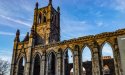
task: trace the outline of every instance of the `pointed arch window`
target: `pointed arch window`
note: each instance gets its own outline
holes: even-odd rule
[[[64,63],[63,61],[64,67],[64,74],[67,75],[72,75],[73,74],[73,70],[72,69],[72,73],[69,66],[71,66],[73,69],[73,53],[72,53],[70,48],[67,48],[65,52],[64,53],[64,58],[63,59]]]
[[[33,75],[40,75],[40,56],[37,54],[34,60],[34,66]]]
[[[86,46],[82,49],[82,69],[83,67],[82,74],[85,75],[92,75],[92,55],[90,47]]]
[[[56,75],[56,56],[54,52],[51,52],[48,56],[48,64],[47,62],[48,66],[48,75]]]
[[[18,67],[18,75],[24,75],[24,73],[25,61],[24,57],[23,57],[19,60]]]
[[[114,62],[113,49],[112,44],[108,42],[106,42],[102,44],[102,54],[101,52],[102,56],[102,65],[103,71],[103,75],[106,75],[111,72],[112,75],[115,75],[115,67],[116,69]],[[111,65],[106,65],[106,64],[110,64]],[[109,69],[110,66],[112,69]]]
[[[38,24],[42,23],[42,16],[40,12],[38,19]]]
[[[44,14],[43,19],[43,23],[46,23],[47,22],[46,17]]]

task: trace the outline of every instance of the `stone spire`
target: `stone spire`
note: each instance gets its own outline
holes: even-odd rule
[[[16,36],[14,40],[16,42],[20,42],[19,35],[20,37],[20,31],[21,30],[17,29]]]
[[[34,24],[31,29],[30,39],[31,38],[35,37],[34,36],[34,32],[35,32],[34,28]]]
[[[23,42],[28,41],[29,41],[29,32],[27,32],[27,33],[23,41]]]
[[[57,10],[60,14],[60,7],[58,5]]]
[[[52,5],[52,0],[49,0],[49,5]]]
[[[39,5],[37,0],[36,5],[36,7],[34,8],[38,9],[38,5]]]

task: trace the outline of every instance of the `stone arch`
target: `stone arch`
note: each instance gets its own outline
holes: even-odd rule
[[[45,14],[43,17],[43,23],[46,23],[47,21]]]
[[[62,52],[62,48],[60,48],[59,47],[58,52]]]
[[[79,45],[75,45],[75,50],[79,51],[80,49]]]
[[[114,52],[115,50],[114,51],[113,44],[110,41],[105,41],[101,44],[101,51],[100,51],[101,53],[100,54],[101,54],[101,61],[102,63],[101,64],[102,64],[102,72],[103,74],[106,75],[106,74],[104,74],[104,66],[107,65],[110,69],[112,75],[115,75],[115,69],[117,68],[115,67],[115,59],[114,59],[115,57],[114,57]],[[106,45],[108,45],[111,50],[106,50],[109,51],[108,53],[111,51],[111,54],[110,54],[108,56],[107,55],[103,55],[104,52],[103,52],[103,49],[105,48]],[[113,55],[111,56],[111,55]]]
[[[91,56],[93,53],[91,46],[87,45],[89,44],[84,44],[81,49],[83,50],[80,52],[83,53],[84,48],[87,47],[88,47],[91,52]],[[81,55],[82,55],[83,54],[81,54]]]
[[[56,64],[57,59],[57,55],[55,51],[53,50],[52,50],[48,52],[47,55],[47,69],[48,73],[47,71],[48,75],[56,75],[57,65],[56,66],[57,62]]]
[[[42,23],[42,13],[40,12],[38,16],[38,24]]]
[[[37,52],[36,52],[33,58],[33,75],[40,75],[40,68],[41,58],[41,54]]]
[[[84,44],[84,46],[82,48],[81,56],[82,60],[81,58],[82,67],[81,65],[82,75],[92,75],[92,67],[94,64],[92,62],[93,57],[92,59],[93,54],[92,49],[88,44]],[[90,57],[92,58],[88,60],[88,59],[85,61],[83,61],[83,55],[85,54],[84,51],[89,52],[90,52]],[[84,67],[85,71],[84,73],[83,69]],[[88,50],[90,51],[86,51],[86,49]],[[88,54],[89,54],[89,53],[88,52]],[[88,57],[88,56],[87,55],[87,57]]]
[[[69,47],[68,47],[64,50],[63,55],[63,64],[64,68],[63,66],[64,73],[63,71],[64,75],[70,75],[70,70],[73,66],[73,70],[74,68],[73,64],[74,66],[74,62],[70,63],[69,62],[69,57],[68,50],[69,50],[72,56],[72,59],[71,59],[73,62],[73,56],[74,58],[73,54],[73,50]]]
[[[63,56],[65,52],[69,49],[72,53],[73,55],[73,49],[71,47],[67,47],[64,49]]]
[[[109,44],[109,45],[112,49],[113,52],[114,50],[113,44],[109,41],[105,40],[101,45],[100,49],[101,47],[101,51],[100,51],[101,53],[104,46],[106,43]]]
[[[18,66],[17,75],[24,75],[25,71],[26,59],[25,55],[23,54],[21,54],[18,60],[18,65],[17,63]]]

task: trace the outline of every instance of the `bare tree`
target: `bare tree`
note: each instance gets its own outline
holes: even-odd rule
[[[7,61],[0,59],[0,75],[8,75],[10,68],[10,63]]]

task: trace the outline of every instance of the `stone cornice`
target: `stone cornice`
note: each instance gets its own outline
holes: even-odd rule
[[[99,39],[111,37],[115,37],[116,35],[116,37],[122,35],[124,35],[125,33],[125,29],[118,29],[120,30],[116,30],[115,32],[106,32],[95,35],[92,35],[80,37],[68,40],[65,40],[60,42],[54,43],[47,45],[38,45],[34,47],[38,47],[45,48],[52,47],[61,45],[68,44],[78,42],[91,41],[95,40],[96,38],[96,40]]]

